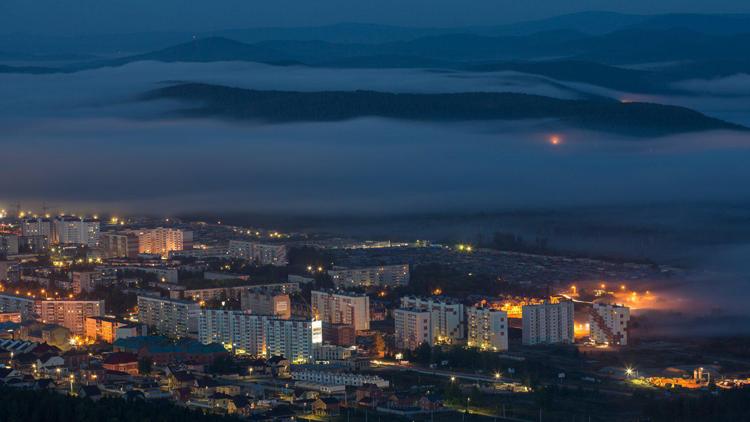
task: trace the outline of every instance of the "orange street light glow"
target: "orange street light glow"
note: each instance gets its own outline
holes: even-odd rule
[[[553,145],[558,145],[561,143],[561,139],[560,136],[556,135],[554,135],[550,137],[549,142]]]

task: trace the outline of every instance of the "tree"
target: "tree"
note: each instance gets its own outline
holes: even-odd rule
[[[421,364],[426,365],[430,363],[432,355],[432,349],[428,342],[424,342],[420,344],[414,352],[414,357],[415,361]]]
[[[381,333],[378,332],[377,331],[373,337],[373,349],[376,354],[381,357],[383,356],[386,350],[386,344],[384,339]]]
[[[138,365],[139,373],[142,374],[148,374],[152,371],[153,363],[152,359],[149,357],[144,357],[140,359],[139,358]]]

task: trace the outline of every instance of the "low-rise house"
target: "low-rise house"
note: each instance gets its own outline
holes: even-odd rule
[[[418,402],[419,398],[414,396],[410,394],[398,393],[393,393],[388,397],[387,402],[387,407],[393,409],[413,409],[418,408]]]
[[[246,397],[242,396],[233,396],[227,404],[227,412],[231,415],[236,415],[244,417],[249,417],[254,409],[253,403]]]
[[[312,407],[314,415],[323,416],[337,416],[340,412],[340,401],[333,397],[324,397],[318,399],[313,403]]]
[[[137,355],[127,352],[114,352],[107,355],[102,362],[102,367],[108,370],[113,371],[123,372],[136,377],[139,373],[139,359]]]
[[[436,394],[428,394],[421,397],[418,402],[420,408],[424,411],[435,411],[443,408],[443,401],[442,397]]]
[[[150,357],[156,365],[166,365],[181,362],[192,361],[196,363],[212,363],[219,357],[229,356],[229,352],[220,344],[215,343],[204,345],[196,340],[185,338],[175,341],[159,336],[138,336],[118,339],[113,344],[113,350],[134,353],[140,358]]]
[[[378,406],[380,402],[384,401],[385,394],[383,390],[377,386],[373,384],[365,384],[357,388],[355,395],[356,395],[356,401],[359,406],[366,407],[374,408]]]

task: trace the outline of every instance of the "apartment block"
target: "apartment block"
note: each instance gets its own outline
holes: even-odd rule
[[[287,250],[287,246],[280,244],[265,244],[257,242],[236,240],[230,240],[228,250],[229,257],[247,260],[257,265],[262,265],[284,266],[288,265]]]
[[[508,349],[508,321],[507,313],[503,311],[485,307],[469,307],[466,309],[467,317],[467,346],[474,347],[484,350],[499,351],[504,351]]]
[[[431,344],[450,344],[455,342],[464,338],[465,310],[464,305],[459,302],[446,298],[440,297],[401,297],[401,307],[425,310],[431,313],[432,335]]]
[[[85,321],[87,317],[94,316],[103,316],[105,309],[105,305],[104,300],[38,300],[36,304],[36,311],[39,320],[45,323],[52,324],[57,324],[69,329],[74,336],[85,336]]]
[[[288,294],[267,292],[258,290],[244,290],[241,295],[241,309],[257,315],[271,315],[279,318],[286,319],[291,318],[291,301]]]
[[[630,310],[628,307],[619,305],[595,302],[592,306],[590,317],[590,339],[597,344],[618,345],[623,346],[627,345],[628,336],[627,329],[630,316]]]
[[[337,324],[344,324],[353,326],[356,331],[369,330],[370,326],[370,312],[369,299],[368,295],[352,293],[344,291],[311,291],[311,309],[313,317],[326,323]]]
[[[527,345],[563,343],[574,343],[574,302],[567,300],[554,303],[548,303],[532,305],[526,305],[522,307],[522,344]]]
[[[245,353],[260,357],[283,356],[295,362],[306,362],[312,359],[312,345],[322,343],[321,321],[315,321],[296,319],[280,319],[272,316],[251,314],[242,311],[230,310],[202,310],[200,314],[199,333],[199,339],[203,344],[220,343],[233,352],[241,354]]]
[[[423,309],[405,308],[393,310],[395,328],[394,333],[395,345],[398,350],[414,350],[423,343],[431,344],[433,339],[431,316],[431,312]]]
[[[356,268],[336,267],[328,271],[335,285],[340,288],[355,287],[370,287],[374,286],[393,287],[408,285],[410,277],[409,265],[406,264],[402,265],[394,265]]]
[[[171,338],[177,339],[187,337],[195,337],[198,332],[198,323],[200,315],[200,308],[197,302],[164,298],[159,298],[143,296],[138,296],[138,308],[139,322],[153,328],[155,333]]]

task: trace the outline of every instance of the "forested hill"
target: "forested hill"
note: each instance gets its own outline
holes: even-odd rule
[[[370,116],[407,120],[448,122],[457,121],[541,119],[556,119],[573,126],[641,136],[650,136],[720,129],[745,130],[744,127],[713,118],[687,108],[647,103],[625,103],[603,98],[569,100],[533,95],[513,93],[460,93],[438,94],[389,93],[369,91],[327,91],[311,92],[250,90],[230,87],[195,83],[183,83],[151,91],[139,98],[144,101],[162,99],[180,100],[191,105],[178,111],[182,116],[197,117],[217,117],[268,122],[337,121]]]

